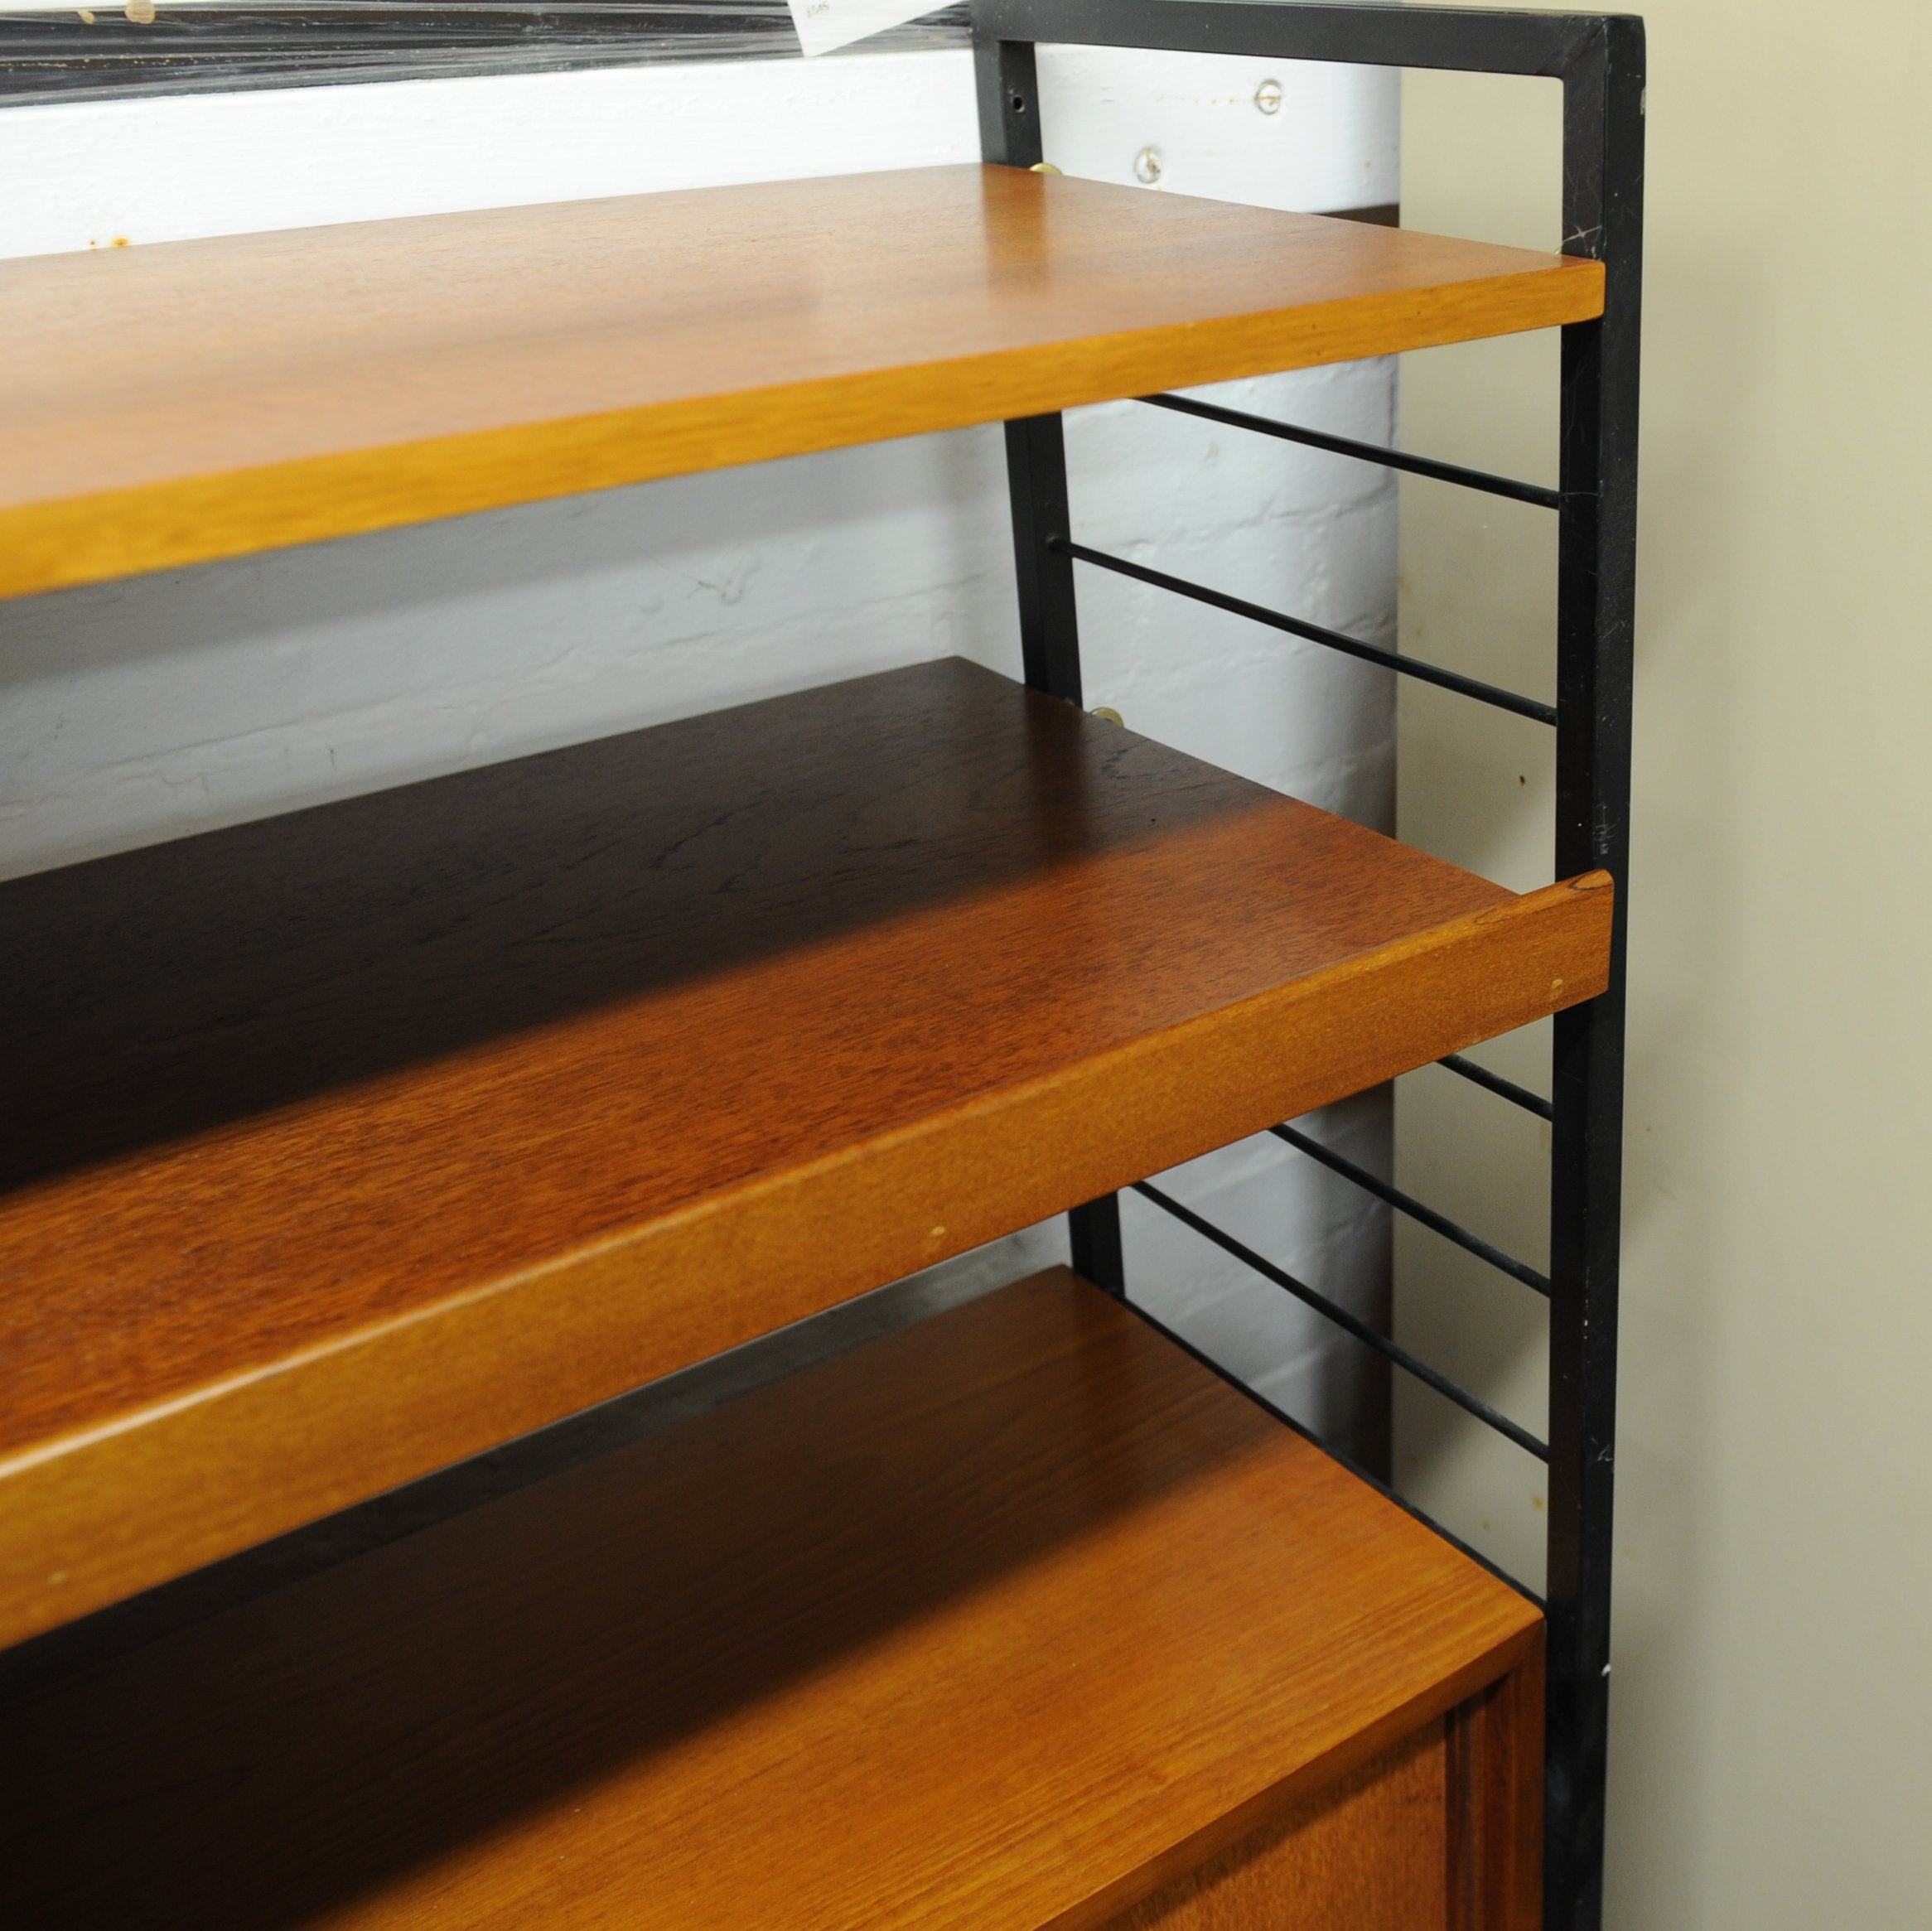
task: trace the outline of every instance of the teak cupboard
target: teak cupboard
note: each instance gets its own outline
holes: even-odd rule
[[[16,596],[565,493],[973,422],[1006,422],[1026,682],[933,662],[62,870],[0,887],[7,1092],[0,1139],[0,1887],[8,1925],[1183,1928],[1510,1931],[1594,1923],[1601,1826],[1628,702],[1640,33],[1628,20],[1200,0],[993,0],[976,9],[987,164],[240,238],[0,265],[0,591]],[[1521,896],[1082,712],[1073,566],[1124,567],[1073,540],[1058,412],[1133,394],[1254,425],[1168,389],[1542,326],[1565,331],[1560,490],[1456,475],[1557,509],[1563,576],[1554,707],[1403,659],[1393,665],[1553,723],[1559,738],[1558,883]],[[1553,1315],[1552,1439],[1494,1418],[1551,1467],[1552,1562],[1542,1606],[1211,1369],[1133,1306],[1114,1195],[1181,1161],[1439,1059],[1553,1120],[1554,1214]],[[1566,84],[1570,253],[1550,255],[1066,181],[1040,169],[1031,50],[1042,38],[1559,75]],[[651,1382],[675,1391],[732,1350],[1014,1229],[1066,1211],[1075,1263],[819,1359],[776,1377],[512,1481],[490,1459]],[[1542,1101],[1453,1058],[1474,1042],[1555,1013],[1554,1092]]]

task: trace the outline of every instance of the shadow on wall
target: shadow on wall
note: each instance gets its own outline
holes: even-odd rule
[[[1017,672],[997,432],[983,431],[685,478],[50,595],[2,607],[0,871],[12,874],[638,727],[953,651]]]

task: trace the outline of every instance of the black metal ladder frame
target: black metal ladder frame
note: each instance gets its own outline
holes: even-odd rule
[[[1090,550],[1071,540],[1061,419],[1055,414],[1006,424],[1026,680],[1076,704],[1082,698],[1074,576],[1075,561],[1128,575],[1554,725],[1557,739],[1555,876],[1606,869],[1616,885],[1609,985],[1603,995],[1555,1016],[1548,1103],[1464,1060],[1444,1064],[1552,1122],[1550,1265],[1547,1278],[1490,1249],[1483,1256],[1549,1298],[1549,1441],[1539,1444],[1493,1413],[1480,1415],[1548,1464],[1544,1904],[1545,1931],[1596,1931],[1601,1922],[1607,1725],[1634,616],[1645,70],[1644,26],[1638,17],[1277,0],[972,0],[982,150],[986,161],[1027,167],[1043,159],[1034,47],[1047,42],[1554,77],[1563,92],[1563,253],[1603,262],[1606,291],[1601,318],[1562,328],[1559,488],[1553,492],[1171,397],[1142,400],[1553,508],[1558,516],[1557,704],[1546,706]],[[1110,1195],[1070,1216],[1074,1265],[1112,1292],[1124,1291],[1118,1200]],[[1144,1184],[1148,1198],[1326,1313],[1322,1297]],[[1381,1183],[1393,1205],[1480,1252],[1485,1244]],[[1382,1338],[1374,1344],[1474,1412],[1483,1407]],[[1326,1152],[1286,1126],[1280,1136],[1316,1159]]]

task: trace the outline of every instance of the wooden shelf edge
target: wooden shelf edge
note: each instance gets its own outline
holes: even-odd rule
[[[73,340],[70,314],[108,315],[124,336],[142,339],[163,390],[177,355],[193,423],[221,422],[225,397],[205,360],[211,323],[175,325],[206,286],[225,292],[238,356],[312,368],[319,345],[286,311],[292,288],[325,303],[345,278],[362,290],[338,372],[350,394],[394,387],[410,403],[338,418],[313,386],[274,374],[254,407],[295,426],[278,443],[137,427],[126,412],[89,422],[93,466],[24,469],[0,496],[0,596],[18,596],[664,478],[1047,413],[1147,393],[1592,320],[1603,308],[1601,263],[1204,200],[1184,220],[1173,197],[1001,167],[966,166],[349,225],[337,231],[161,244],[80,279],[67,257],[7,268],[22,290],[9,315],[27,346]],[[534,384],[519,357],[536,331],[568,361],[575,316],[605,363],[640,360],[664,380]],[[422,393],[428,316],[448,323],[464,352],[502,351],[471,383],[487,406],[431,404]],[[898,277],[867,264],[874,232],[931,218],[941,231]],[[553,311],[504,317],[502,291],[479,280],[476,263],[491,259],[553,291]],[[722,269],[701,288],[681,283],[654,309],[664,264],[723,242]],[[87,366],[51,357],[21,386],[30,412],[71,384],[92,396]],[[638,273],[639,250],[654,266],[624,308],[630,333],[611,337],[608,276]],[[827,340],[802,359],[771,354],[789,340],[793,304]],[[881,335],[881,296],[926,306],[916,325]],[[727,352],[693,359],[691,312],[709,301],[703,342],[733,338]],[[1309,273],[1275,276],[1258,266],[1292,262],[1307,248]],[[1186,300],[1141,300],[1163,277]],[[1107,280],[1133,255],[1138,287]],[[1345,231],[1349,267],[1322,268]]]
[[[1606,981],[1612,891],[1601,872],[1567,881],[1400,939],[1028,1084],[958,1105],[877,1139],[724,1191],[619,1238],[78,1435],[41,1445],[0,1465],[0,1644],[17,1642],[566,1416],[899,1277],[1598,993]]]
[[[1496,278],[1453,290],[1394,327],[1382,301],[1326,305],[1316,329],[1274,312],[1069,343],[1056,350],[1013,350],[850,378],[384,447],[0,510],[0,598],[23,596],[694,473],[862,445],[879,439],[931,433],[1071,408],[1152,392],[1340,362],[1593,319],[1602,309],[1601,264],[1579,261],[1574,269]]]

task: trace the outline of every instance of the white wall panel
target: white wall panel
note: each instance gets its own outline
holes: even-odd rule
[[[705,186],[978,159],[968,52],[949,51],[843,55],[834,60],[679,63],[548,74],[364,84],[98,102],[78,101],[0,109],[0,258],[113,245]]]
[[[1399,201],[1399,86],[1397,71],[1182,53],[1149,54],[1140,50],[1046,46],[1038,53],[1039,88],[1050,157],[1067,173],[1123,183],[1140,181],[1135,163],[1152,149],[1161,191],[1311,212],[1386,205]]]

